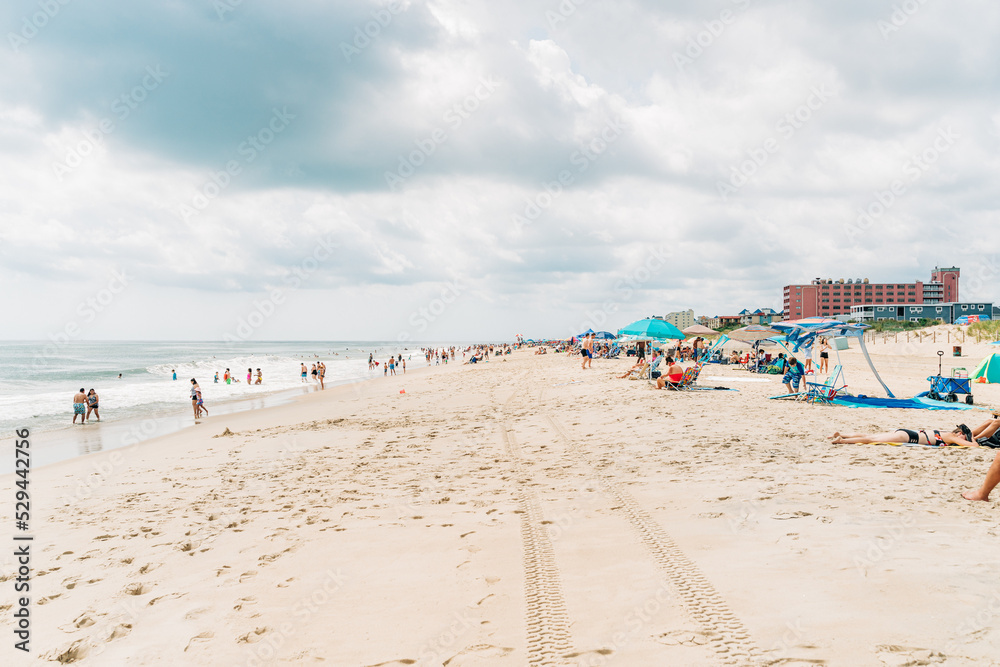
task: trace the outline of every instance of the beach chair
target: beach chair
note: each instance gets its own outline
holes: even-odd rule
[[[846,384],[838,386],[838,384],[841,380],[842,370],[842,366],[838,364],[832,370],[826,381],[823,383],[805,382],[806,401],[817,403],[831,403],[836,397],[838,392],[846,388]]]
[[[686,390],[691,389],[697,380],[704,365],[703,363],[699,363],[686,369],[679,382],[673,383],[667,382],[666,388],[672,390]]]
[[[652,380],[652,373],[658,370],[663,358],[663,355],[659,355],[651,364],[647,365],[640,377],[642,379]]]

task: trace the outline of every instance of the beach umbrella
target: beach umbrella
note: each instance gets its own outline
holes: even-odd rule
[[[616,336],[610,332],[602,331],[594,334],[594,340],[615,340]]]
[[[774,336],[784,333],[766,326],[760,325],[749,325],[727,333],[731,339],[746,342],[753,342],[765,340]]]
[[[719,332],[699,324],[695,324],[682,330],[683,333],[690,336],[710,336],[719,335]]]
[[[619,336],[624,335],[646,337],[653,339],[682,339],[686,337],[677,327],[670,323],[663,320],[647,318],[648,319],[639,320],[628,325],[617,332]]]

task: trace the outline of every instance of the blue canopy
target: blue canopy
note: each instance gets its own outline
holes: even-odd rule
[[[771,327],[786,333],[787,343],[795,353],[803,349],[806,354],[811,356],[812,348],[816,340],[820,337],[842,336],[856,338],[859,342],[862,352],[875,377],[886,392],[889,398],[896,398],[879,375],[872,362],[864,342],[864,333],[870,326],[862,324],[851,324],[827,318],[818,317],[772,323]]]
[[[640,338],[655,339],[672,339],[681,340],[686,337],[682,331],[672,324],[663,320],[648,318],[634,322],[621,329],[617,332],[619,336],[631,336]]]

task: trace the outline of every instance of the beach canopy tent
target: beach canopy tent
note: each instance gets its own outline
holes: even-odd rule
[[[984,359],[975,370],[971,376],[972,379],[976,380],[983,377],[987,383],[1000,383],[1000,353],[994,353]]]
[[[694,324],[682,330],[683,333],[689,336],[711,336],[718,335],[720,333],[708,327],[698,324]]]
[[[765,340],[777,335],[780,335],[784,332],[762,325],[749,325],[727,333],[730,339],[745,342],[755,342]]]
[[[674,325],[663,320],[655,319],[643,319],[632,323],[621,329],[617,332],[620,337],[624,336],[634,340],[642,339],[653,340],[658,340],[673,339],[680,340],[685,338],[684,333]]]
[[[804,349],[806,356],[811,356],[812,347],[819,338],[828,338],[838,336],[848,338],[852,337],[858,340],[860,348],[873,374],[885,391],[889,398],[896,398],[879,375],[872,362],[864,342],[864,332],[870,327],[862,324],[850,324],[828,318],[815,317],[773,323],[773,328],[777,329],[786,335],[786,345],[790,347],[794,354]],[[840,362],[839,349],[835,348],[839,364]]]

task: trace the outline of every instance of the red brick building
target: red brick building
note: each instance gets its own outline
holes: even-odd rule
[[[867,279],[841,279],[837,280],[816,278],[809,284],[788,285],[783,288],[783,319],[795,319],[818,316],[831,316],[850,312],[851,306],[859,304],[915,304],[959,302],[959,281],[960,269],[956,267],[934,269],[929,282],[897,283],[872,283]]]

